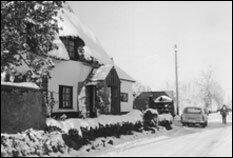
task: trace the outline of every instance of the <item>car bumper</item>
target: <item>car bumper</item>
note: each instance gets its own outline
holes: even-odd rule
[[[207,122],[208,121],[203,121],[189,120],[182,120],[184,121],[180,121],[184,124],[203,124]]]

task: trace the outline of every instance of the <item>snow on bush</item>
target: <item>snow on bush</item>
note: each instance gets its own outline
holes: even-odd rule
[[[164,126],[167,130],[171,130],[172,128],[171,123],[172,125],[173,119],[173,118],[171,114],[161,114],[159,115],[158,116],[158,121],[160,126]]]
[[[149,108],[145,110],[144,113],[144,114],[148,112],[150,112],[152,114],[158,115],[158,111],[155,109],[153,109]]]
[[[174,121],[180,121],[181,119],[182,118],[178,115],[177,114],[174,118]]]
[[[143,115],[144,123],[143,121],[144,127],[144,129],[147,130],[154,130],[152,131],[156,130],[153,128],[156,128],[158,129],[159,124],[161,126],[167,127],[165,128],[168,130],[172,129],[171,124],[173,121],[173,116],[170,114],[158,114],[158,111],[155,109],[150,109],[150,108],[144,111],[144,117]]]
[[[143,121],[143,117],[142,113],[138,110],[135,110],[125,115],[102,115],[97,118],[77,119],[68,119],[63,121],[59,121],[52,119],[51,118],[47,119],[47,126],[54,128],[58,128],[62,130],[64,132],[63,137],[64,140],[68,146],[77,150],[82,146],[82,145],[87,144],[91,141],[101,137],[109,137],[113,136],[118,137],[121,135],[126,134],[131,134],[133,130],[134,131],[138,131],[141,130]]]
[[[13,134],[1,134],[1,157],[22,157],[39,156],[48,155],[56,153],[58,154],[65,153],[67,149],[62,137],[61,133],[57,131],[51,132],[47,132],[40,130],[36,130],[30,129],[21,133]]]
[[[78,132],[81,137],[82,135],[82,129],[85,129],[89,131],[92,130],[96,130],[100,129],[100,127],[104,128],[105,127],[113,126],[117,125],[122,126],[125,124],[130,124],[134,125],[142,122],[142,114],[141,112],[137,110],[133,110],[133,111],[125,115],[101,115],[97,118],[77,119],[69,119],[62,121],[58,121],[50,118],[46,120],[47,127],[48,126],[54,126],[59,128],[66,133],[67,133],[72,129],[76,129]]]
[[[170,114],[161,114],[157,116],[159,117],[158,118],[159,122],[166,121],[172,122],[173,120],[173,116]]]
[[[143,121],[144,129],[147,130],[153,130],[151,131],[155,132],[155,128],[158,128],[158,111],[154,109],[152,109],[148,108],[150,109],[145,110],[143,114]]]
[[[49,118],[46,123],[48,127],[45,131],[37,130],[30,129],[20,133],[16,134],[1,134],[1,157],[42,156],[47,156],[60,155],[67,152],[67,148],[73,148],[77,150],[81,147],[86,144],[90,144],[91,141],[96,140],[96,138],[117,137],[124,134],[130,134],[134,131],[142,131],[144,121],[144,117],[143,113],[138,110],[135,110],[125,115],[117,116],[107,115],[103,115],[97,118],[81,119],[70,119],[59,121]],[[161,121],[167,120],[172,120],[170,116],[164,114],[159,117]],[[158,114],[156,110],[150,109],[145,112],[150,113],[157,118]],[[166,121],[165,127],[168,129],[170,128],[167,123],[169,121]],[[112,140],[108,143],[112,145]],[[155,127],[154,124],[150,127]],[[156,119],[156,120],[158,124],[158,119]]]

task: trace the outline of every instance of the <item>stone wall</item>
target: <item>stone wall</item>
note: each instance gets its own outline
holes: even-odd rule
[[[5,85],[1,85],[1,133],[16,133],[31,128],[38,129],[42,129],[45,127],[46,115],[46,108],[44,104],[43,103],[43,98],[41,90],[37,89],[30,88],[24,87],[20,87]]]

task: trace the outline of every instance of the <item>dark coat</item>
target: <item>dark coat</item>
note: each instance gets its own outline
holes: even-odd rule
[[[227,116],[228,112],[228,107],[227,109],[226,105],[222,105],[224,106],[220,109],[220,114],[223,116]]]

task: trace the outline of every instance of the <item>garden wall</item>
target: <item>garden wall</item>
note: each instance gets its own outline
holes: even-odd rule
[[[31,128],[38,129],[42,129],[45,127],[46,113],[46,109],[43,103],[43,99],[42,92],[39,88],[36,88],[32,86],[19,86],[20,84],[19,85],[15,83],[11,85],[12,84],[7,84],[1,83],[1,133],[16,133]]]

